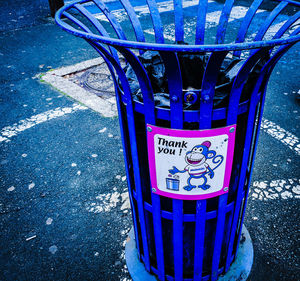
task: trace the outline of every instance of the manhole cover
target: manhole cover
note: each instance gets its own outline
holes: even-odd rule
[[[78,79],[81,86],[85,88],[85,89],[94,93],[98,96],[106,99],[114,96],[114,85],[113,80],[109,72],[105,63],[103,61],[103,63],[97,66],[91,68],[85,71]]]

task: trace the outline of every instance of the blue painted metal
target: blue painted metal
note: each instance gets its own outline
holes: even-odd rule
[[[97,0],[94,0],[94,2],[96,5],[103,13],[109,21],[111,24],[111,25],[115,31],[118,37],[119,38],[123,40],[127,40],[126,39],[125,33],[124,33],[122,28],[115,17],[109,10],[105,4],[101,1]]]
[[[112,38],[105,36],[100,36],[96,34],[84,32],[72,27],[72,26],[62,20],[63,14],[64,12],[69,10],[73,7],[75,3],[80,3],[93,2],[90,0],[80,0],[67,4],[56,13],[55,19],[57,23],[61,28],[74,35],[80,37],[88,39],[106,44],[115,46],[119,46],[127,48],[133,48],[145,50],[159,50],[163,51],[184,52],[201,52],[224,51],[228,51],[243,50],[267,47],[272,47],[280,45],[283,45],[299,41],[300,39],[300,35],[290,36],[286,38],[275,39],[269,40],[259,41],[255,41],[232,44],[232,43],[221,44],[193,45],[182,45],[166,44],[158,43],[156,44],[144,42],[139,42],[123,40]],[[282,0],[282,2],[290,2],[287,0]],[[160,20],[160,17],[157,18]]]
[[[203,256],[204,249],[205,229],[205,223],[207,219],[206,205],[206,200],[198,200],[196,204],[196,208],[195,229],[195,249],[199,249],[194,253],[194,280],[197,281],[202,281],[203,263],[204,254]]]
[[[246,34],[251,23],[260,5],[262,4],[263,0],[254,0],[247,12],[245,16],[239,29],[237,37],[235,42],[238,43],[244,42],[246,35]],[[238,50],[233,53],[234,56],[240,57],[241,53],[241,50]]]
[[[184,41],[184,23],[183,12],[182,1],[180,0],[173,0],[174,4],[174,8],[175,24],[175,38],[176,42]]]
[[[142,27],[140,21],[139,21],[137,16],[135,13],[134,9],[129,1],[130,0],[120,0],[124,8],[128,15],[131,22],[131,24],[134,29],[137,41],[141,42],[145,42],[145,38],[144,36]]]
[[[206,16],[208,4],[208,0],[201,0],[203,1],[199,1],[198,8],[197,20],[196,27],[195,45],[200,45],[204,44],[205,28]]]
[[[170,97],[171,124],[171,128],[178,129],[183,129],[183,98],[182,91],[183,89],[182,84],[181,73],[178,59],[176,53],[170,52],[159,52],[162,58],[165,66],[168,82],[168,86]],[[175,279],[177,281],[183,280],[183,201],[179,200],[173,199],[173,248]]]
[[[221,281],[229,281],[233,280],[246,281],[250,273],[252,267],[253,259],[253,247],[250,235],[245,226],[243,224],[242,233],[244,239],[239,248],[238,254],[236,258],[229,271],[224,275],[217,280]],[[153,281],[157,280],[154,276],[146,271],[142,262],[138,258],[138,253],[136,247],[136,242],[134,238],[134,229],[131,229],[129,233],[127,242],[125,248],[125,255],[127,267],[131,276],[134,281]],[[209,280],[210,276],[206,275],[200,280]],[[165,280],[175,280],[172,277],[167,275]],[[186,281],[193,281],[198,279],[187,278]],[[202,201],[203,204],[207,201]],[[153,271],[156,272],[156,271],[153,267]]]
[[[280,16],[283,10],[289,6],[300,7],[292,0],[282,0],[266,18],[265,22],[256,29],[255,40],[247,40],[247,32],[259,8],[264,0],[254,0],[244,18],[238,31],[235,43],[226,43],[226,34],[230,33],[228,22],[231,11],[235,4],[233,0],[226,0],[222,9],[215,37],[216,44],[204,45],[206,16],[209,4],[207,0],[200,0],[195,12],[197,19],[195,25],[195,45],[165,44],[163,21],[156,0],[146,0],[150,11],[149,20],[153,24],[155,43],[147,42],[144,35],[143,26],[130,0],[120,0],[128,19],[127,23],[131,26],[135,33],[136,41],[126,40],[126,34],[113,11],[109,11],[102,0],[79,0],[65,6],[56,13],[56,21],[64,29],[72,34],[83,38],[103,57],[109,68],[115,85],[129,191],[138,257],[143,263],[147,271],[156,275],[159,280],[216,280],[222,274],[228,272],[237,255],[255,155],[267,84],[272,71],[281,56],[300,39],[300,27],[288,35],[300,17],[299,9],[287,19],[271,40],[263,40],[264,36]],[[235,154],[229,192],[219,197],[198,201],[184,201],[161,197],[153,192],[149,176],[146,136],[147,124],[177,129],[208,129],[237,124]],[[155,107],[153,89],[148,74],[138,57],[132,49],[137,49],[141,54],[146,50],[158,50],[165,67],[170,98],[170,108]],[[210,54],[202,79],[202,89],[183,89],[182,77],[178,56],[182,52]],[[245,57],[231,88],[227,107],[215,108],[213,102],[217,81],[222,64],[232,53],[234,57]],[[122,55],[136,74],[143,98],[142,102],[133,99],[130,87],[118,55]],[[175,33],[174,42],[184,40],[184,24],[182,0],[173,0]],[[246,100],[242,100],[244,89],[252,70],[258,63],[263,64],[260,74],[253,82],[253,88]],[[200,106],[193,110],[183,110],[183,104],[187,101],[187,91],[193,92]],[[102,11],[108,22],[101,24],[92,11]],[[109,25],[114,34],[110,34],[105,28]],[[90,24],[97,30],[97,34],[92,32]],[[68,21],[62,20],[63,15]]]
[[[147,2],[152,20],[153,25],[154,29],[155,37],[157,43],[164,43],[163,25],[162,24],[158,8],[157,4],[155,0],[147,0]]]
[[[229,16],[234,3],[234,0],[226,0],[219,20],[218,27],[216,35],[216,44],[220,44],[224,43],[226,30],[228,23]]]

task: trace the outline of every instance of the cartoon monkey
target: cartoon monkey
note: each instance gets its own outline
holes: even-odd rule
[[[207,179],[206,175],[210,176],[211,180],[214,176],[214,170],[219,166],[220,166],[223,161],[223,156],[221,155],[216,156],[216,152],[213,150],[209,150],[212,142],[206,141],[201,144],[202,145],[197,145],[192,148],[192,150],[187,152],[185,156],[185,160],[188,165],[182,171],[177,169],[174,165],[172,169],[168,170],[172,174],[189,172],[189,177],[187,181],[188,185],[183,188],[188,191],[190,191],[197,186],[191,184],[191,179],[203,179],[204,182],[200,185],[198,185],[198,188],[203,188],[201,189],[206,190],[211,187],[207,183]],[[211,169],[209,165],[206,163],[207,159],[212,159],[212,163],[219,164],[212,169]]]

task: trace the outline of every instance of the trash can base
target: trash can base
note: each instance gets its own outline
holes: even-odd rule
[[[242,233],[242,237],[238,251],[236,259],[226,274],[218,278],[218,281],[240,280],[241,281],[247,280],[251,270],[253,262],[253,247],[251,238],[248,231],[243,224]],[[156,277],[147,272],[142,262],[139,261],[136,246],[134,231],[133,227],[129,233],[125,248],[125,254],[126,262],[128,269],[133,281],[157,281]]]

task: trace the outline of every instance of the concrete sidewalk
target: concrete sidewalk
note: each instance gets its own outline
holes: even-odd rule
[[[38,74],[98,57],[96,53],[87,43],[60,30],[51,18],[47,19],[33,26],[1,32],[0,37],[1,42],[0,53],[2,69],[0,73],[0,157],[0,245],[0,280],[131,280],[125,265],[124,250],[126,238],[131,226],[131,220],[120,136],[117,117],[105,117],[72,99],[45,83],[39,81]],[[299,46],[296,46],[283,58],[274,71],[268,89],[263,125],[256,159],[252,190],[250,194],[245,222],[254,244],[254,266],[249,280],[257,281],[264,280],[299,280],[300,272],[299,263],[298,226],[300,187],[299,173],[300,155],[299,129],[300,109],[295,99],[299,88]]]

